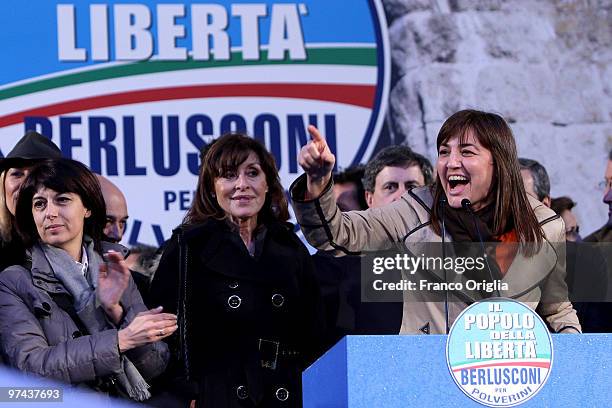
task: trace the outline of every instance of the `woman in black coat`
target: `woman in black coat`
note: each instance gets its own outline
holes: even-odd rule
[[[322,319],[318,289],[313,277],[311,260],[306,249],[287,223],[288,213],[287,204],[273,158],[259,142],[246,136],[233,134],[222,137],[213,144],[204,157],[194,201],[181,227],[176,230],[164,253],[152,284],[151,295],[152,301],[179,315],[179,333],[172,337],[177,364],[174,373],[190,380],[198,389],[190,398],[195,399],[198,406],[214,407],[301,406],[301,372],[314,358],[319,350]]]

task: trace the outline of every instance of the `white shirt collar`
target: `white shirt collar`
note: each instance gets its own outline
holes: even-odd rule
[[[88,269],[88,259],[87,252],[85,247],[82,248],[82,253],[81,262],[80,262],[75,261],[81,268],[83,275],[85,276]]]

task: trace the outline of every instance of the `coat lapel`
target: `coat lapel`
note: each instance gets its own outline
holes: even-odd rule
[[[199,258],[200,263],[207,269],[226,276],[239,279],[244,279],[249,277],[249,271],[252,270],[253,265],[249,256],[243,256],[247,251],[244,245],[241,247],[235,238],[231,236],[232,232],[225,221],[213,220],[208,220],[204,224],[189,232],[187,236],[192,255]]]
[[[557,253],[549,242],[545,240],[542,245],[541,249],[536,256],[527,258],[523,255],[519,249],[510,267],[501,282],[508,284],[508,290],[501,290],[501,297],[518,298],[534,289],[545,279],[546,279],[553,270],[557,262]]]
[[[536,287],[553,271],[558,259],[557,252],[548,240],[544,240],[541,250],[533,257],[527,258],[518,251],[507,272],[500,282],[508,284],[508,290],[500,290],[500,296],[505,297],[518,298]],[[406,247],[412,254],[429,256],[452,257],[456,256],[451,244],[447,244],[442,252],[441,237],[437,235],[428,227],[415,228],[413,233],[408,235],[404,240]],[[455,292],[461,299],[469,303],[483,299],[479,291],[466,289],[466,283],[468,279],[465,274],[457,274],[453,271],[447,270],[447,277],[451,276],[448,282],[457,281],[463,283],[463,290],[459,293]],[[427,214],[431,213],[432,196],[428,188],[412,189],[408,194],[417,201]],[[443,270],[434,270],[428,269],[423,272],[433,281],[440,282],[445,282]],[[448,233],[445,233],[445,242],[449,243],[453,240]],[[541,203],[529,201],[532,207]]]

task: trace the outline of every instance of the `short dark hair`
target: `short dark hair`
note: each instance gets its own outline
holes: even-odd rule
[[[357,200],[361,210],[364,210],[368,208],[365,198],[364,188],[362,180],[365,174],[365,166],[361,165],[355,165],[347,168],[340,172],[333,175],[333,180],[334,184],[341,184],[354,183],[357,188]]]
[[[559,197],[551,199],[551,209],[560,216],[563,211],[570,211],[576,206],[576,202],[574,202],[570,197],[564,196]]]
[[[612,161],[612,148],[609,152],[608,157],[608,159]]]
[[[16,228],[26,247],[32,247],[40,238],[33,218],[32,207],[32,200],[37,191],[44,187],[59,193],[73,193],[79,196],[83,204],[92,214],[84,221],[84,233],[94,240],[94,246],[97,251],[101,251],[100,241],[106,221],[106,209],[100,185],[96,177],[84,164],[70,159],[62,158],[46,160],[36,165],[32,170],[21,187],[18,198],[16,209]]]
[[[363,181],[364,190],[371,192],[375,191],[375,181],[378,174],[386,167],[398,167],[407,168],[415,165],[419,167],[424,177],[425,186],[433,184],[433,168],[429,160],[423,156],[415,152],[407,146],[396,145],[386,147],[376,154],[376,155],[366,166]]]
[[[258,222],[265,224],[271,221],[276,220],[283,222],[288,220],[289,216],[287,201],[276,166],[274,158],[260,141],[241,133],[230,133],[222,136],[208,146],[203,146],[207,150],[202,160],[195,197],[192,204],[183,221],[184,225],[190,225],[200,223],[210,218],[217,219],[226,219],[227,216],[214,195],[215,189],[214,185],[215,179],[230,171],[237,169],[248,157],[251,152],[256,154],[260,162],[261,167],[266,176],[268,190],[264,204],[258,216]]]
[[[545,198],[550,196],[550,180],[547,172],[545,168],[538,161],[530,159],[524,158],[519,158],[519,162],[521,170],[525,169],[529,171],[534,181],[534,189],[536,194],[539,201],[543,201]]]

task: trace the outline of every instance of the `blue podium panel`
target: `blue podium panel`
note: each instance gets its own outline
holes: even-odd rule
[[[453,380],[447,367],[445,353],[446,335],[398,336],[349,336],[344,338],[303,373],[303,399],[305,408],[321,408],[344,407],[356,408],[389,407],[483,407],[462,393]],[[550,377],[540,392],[520,406],[535,407],[612,407],[612,334],[593,334],[575,335],[553,335],[554,357]]]

